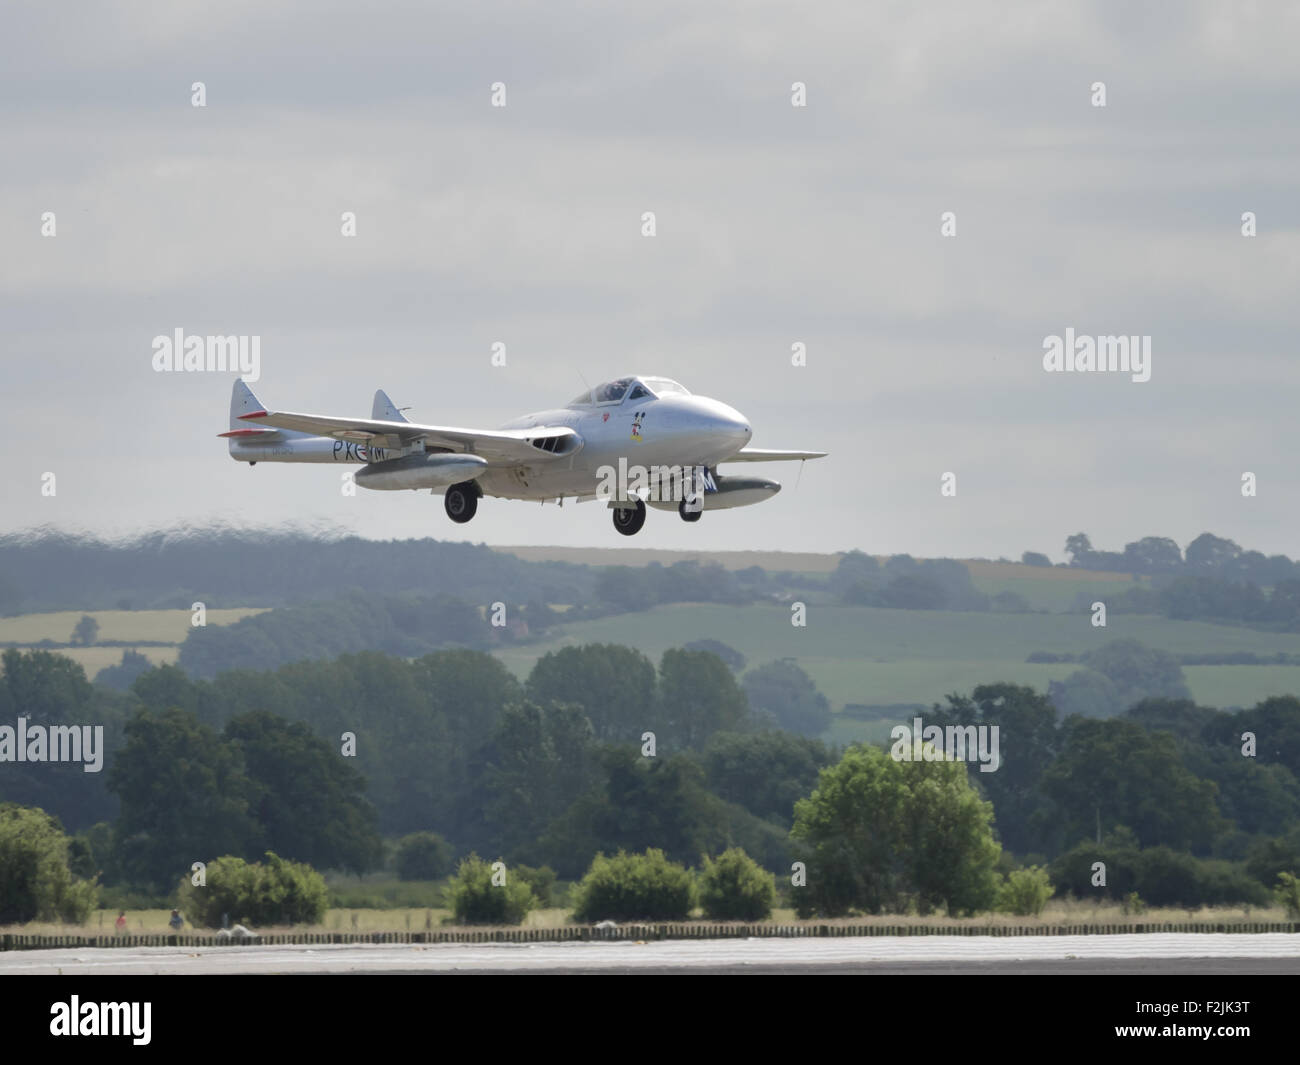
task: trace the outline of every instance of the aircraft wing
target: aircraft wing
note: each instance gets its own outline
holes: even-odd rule
[[[397,448],[421,439],[437,447],[480,455],[491,464],[514,465],[557,458],[574,452],[582,442],[579,434],[569,427],[540,427],[533,429],[501,430],[484,430],[422,425],[405,421],[337,417],[266,410],[255,410],[239,417],[254,424],[388,447]]]
[[[726,459],[722,462],[757,462],[806,460],[824,457],[829,453],[821,451],[773,450],[745,447],[738,452]]]

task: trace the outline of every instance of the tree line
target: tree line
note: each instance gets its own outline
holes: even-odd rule
[[[265,672],[237,671],[198,681],[173,666],[150,670],[124,695],[89,685],[79,667],[56,654],[5,652],[0,720],[103,721],[110,754],[104,774],[84,773],[80,765],[5,764],[0,772],[0,799],[43,809],[74,831],[67,858],[76,875],[164,892],[196,862],[227,855],[253,861],[267,852],[325,869],[371,870],[383,862],[383,839],[436,831],[455,855],[475,852],[577,878],[600,855],[661,849],[670,861],[690,864],[737,846],[772,873],[787,876],[795,860],[820,869],[817,890],[802,897],[834,909],[833,883],[864,907],[893,905],[925,882],[932,905],[951,885],[927,863],[941,860],[946,844],[885,803],[867,810],[874,840],[863,854],[888,867],[868,874],[847,858],[863,831],[860,778],[901,789],[922,804],[947,793],[957,805],[936,822],[966,825],[1032,865],[1050,865],[1055,883],[1074,885],[1079,857],[1108,847],[1150,894],[1259,901],[1281,872],[1300,868],[1300,699],[1282,696],[1234,713],[1197,706],[1188,698],[1148,697],[1113,719],[1063,716],[1047,694],[1011,684],[985,685],[932,707],[927,724],[1000,727],[1001,766],[991,774],[953,764],[972,793],[955,790],[953,770],[908,769],[832,749],[817,739],[785,731],[761,701],[808,697],[793,662],[774,663],[766,685],[748,685],[711,651],[672,649],[656,664],[629,647],[594,644],[549,653],[521,683],[490,655],[470,650],[441,651],[409,661],[369,652]],[[849,774],[845,808],[831,817],[837,788],[829,770]],[[994,881],[981,872],[970,899],[984,899]]]

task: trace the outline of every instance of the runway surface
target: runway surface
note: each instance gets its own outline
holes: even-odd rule
[[[1300,934],[1145,934],[998,938],[964,937],[889,937],[578,943],[292,946],[261,947],[92,949],[78,948],[0,953],[0,975],[54,974],[389,973],[793,973],[1088,973],[1205,974],[1300,973]]]

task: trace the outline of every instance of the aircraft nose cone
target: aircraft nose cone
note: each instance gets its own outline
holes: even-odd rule
[[[698,451],[698,461],[715,462],[734,454],[747,444],[752,434],[748,420],[738,411],[726,404],[706,397],[692,396],[678,404],[681,445],[690,445]]]
[[[730,407],[723,404],[718,404],[719,409],[715,416],[716,432],[734,442],[737,450],[747,444],[752,436],[752,431],[747,420],[741,413]]]

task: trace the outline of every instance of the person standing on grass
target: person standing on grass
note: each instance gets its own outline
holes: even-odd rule
[[[172,909],[169,924],[173,930],[178,932],[183,928],[184,922],[177,909]]]
[[[125,935],[127,931],[127,921],[124,911],[120,911],[115,923],[115,931],[117,935]]]

